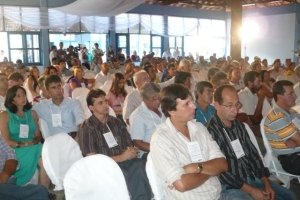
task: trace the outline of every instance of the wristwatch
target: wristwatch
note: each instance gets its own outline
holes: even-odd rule
[[[197,163],[198,174],[199,173],[201,173],[203,169],[203,164],[201,163]]]

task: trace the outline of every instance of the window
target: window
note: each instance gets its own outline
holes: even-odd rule
[[[148,54],[150,50],[150,35],[144,35],[134,34],[130,34],[130,55],[132,55],[134,50],[137,52],[137,56],[138,54],[141,60],[142,59],[144,50],[145,51],[147,55]]]
[[[169,45],[170,51],[172,54],[173,56],[173,53],[176,49],[177,46],[180,54],[179,56],[183,56],[183,37],[181,37],[169,36]]]
[[[41,62],[40,56],[39,35],[38,33],[19,33],[21,34],[14,33],[8,33],[9,39],[8,38],[9,43],[9,55],[10,61],[15,62],[16,62],[17,59],[21,59],[25,65],[36,64],[40,64]]]
[[[151,38],[152,42],[151,40],[151,51],[155,53],[154,56],[157,57],[161,57],[162,53],[161,51],[162,45],[162,37],[160,36],[152,35]]]

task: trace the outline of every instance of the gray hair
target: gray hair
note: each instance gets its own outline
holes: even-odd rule
[[[161,89],[159,85],[155,83],[151,82],[149,83],[147,83],[142,87],[140,92],[143,99],[147,99],[147,100],[154,95],[160,92]]]

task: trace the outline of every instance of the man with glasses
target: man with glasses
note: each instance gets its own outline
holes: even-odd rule
[[[210,121],[207,127],[213,138],[218,143],[221,150],[224,154],[228,163],[228,171],[220,174],[219,178],[222,184],[222,193],[227,194],[230,200],[237,199],[245,200],[256,199],[265,199],[269,200],[280,199],[296,199],[295,195],[290,191],[277,184],[271,182],[268,178],[270,174],[267,168],[265,168],[257,149],[252,143],[248,134],[245,124],[236,119],[239,110],[242,106],[237,93],[234,87],[230,85],[224,85],[218,88],[217,88],[214,94],[214,102],[216,110],[216,114]]]

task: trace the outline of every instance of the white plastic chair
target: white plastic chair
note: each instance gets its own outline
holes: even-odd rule
[[[43,143],[42,156],[43,164],[47,174],[52,182],[55,186],[54,191],[63,190],[63,180],[67,171],[73,163],[82,158],[82,154],[78,144],[73,138],[66,133],[59,133],[52,136],[46,138],[44,144]]]
[[[84,112],[85,119],[88,119],[92,114],[87,105],[87,101],[86,100],[89,90],[86,88],[76,88],[72,93],[72,98],[77,99],[79,101]],[[114,111],[110,106],[109,108],[109,115],[116,117],[116,115]]]
[[[125,180],[124,176],[119,166],[114,160],[107,156],[101,154],[97,154],[82,158],[71,166],[66,175],[64,180],[65,196],[67,200],[80,200],[84,199],[93,200],[98,200],[102,199],[109,200],[128,200],[130,199]]]
[[[294,175],[287,172],[282,168],[281,164],[277,158],[276,155],[274,155],[272,148],[265,134],[264,124],[266,119],[266,117],[264,117],[261,122],[260,125],[261,134],[262,136],[264,145],[266,150],[266,155],[265,153],[264,160],[265,166],[269,168],[270,172],[271,172],[275,173],[278,179],[283,182],[284,185],[283,186],[287,188],[291,187],[290,186],[290,180],[294,178],[297,178],[300,184],[300,176]]]
[[[46,121],[40,118],[39,119],[39,125],[41,132],[43,138],[45,139],[50,136],[51,136],[50,132],[49,131],[48,125],[47,125]]]
[[[88,88],[82,87],[77,87],[79,88],[75,88],[72,92],[72,98],[76,98],[75,99],[80,96],[87,96],[87,94],[88,94],[90,90]]]
[[[151,154],[150,152],[147,157],[146,167],[146,171],[147,175],[152,191],[154,195],[154,199],[157,200],[162,200],[164,199],[163,188],[163,183],[161,179],[157,175],[152,161]]]

